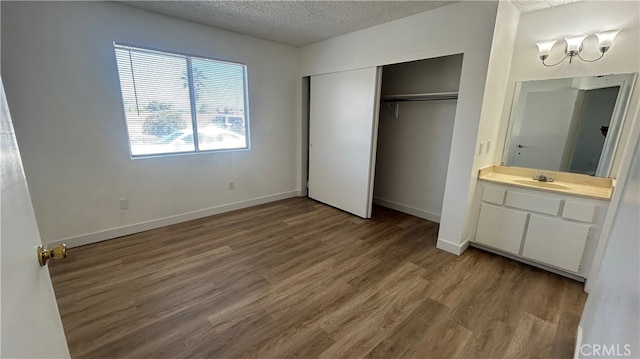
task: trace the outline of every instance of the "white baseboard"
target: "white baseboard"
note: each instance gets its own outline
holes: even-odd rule
[[[406,205],[400,203],[377,197],[375,197],[372,203],[376,204],[405,213],[421,218],[426,219],[433,222],[440,223],[440,214],[435,213],[414,207]]]
[[[300,191],[290,191],[272,195],[264,196],[242,201],[216,206],[204,209],[171,216],[138,223],[71,237],[46,243],[49,247],[65,243],[68,248],[72,248],[136,233],[200,218],[271,202],[289,198],[300,196]]]
[[[576,342],[574,350],[574,359],[579,359],[580,357],[580,349],[582,345],[582,339],[583,333],[581,325],[579,323],[577,333]]]
[[[440,249],[459,256],[469,247],[469,239],[465,240],[464,242],[460,244],[451,242],[441,238],[438,238],[436,248]]]

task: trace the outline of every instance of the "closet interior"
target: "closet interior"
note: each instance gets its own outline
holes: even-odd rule
[[[373,203],[439,223],[442,207],[456,108],[463,58],[462,54],[448,56],[383,66],[374,182]]]

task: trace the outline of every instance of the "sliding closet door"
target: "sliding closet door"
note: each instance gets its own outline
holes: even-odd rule
[[[372,197],[378,122],[381,70],[376,67],[342,72],[312,76],[310,80],[309,166],[309,182],[308,189],[309,197],[364,218],[371,218]]]

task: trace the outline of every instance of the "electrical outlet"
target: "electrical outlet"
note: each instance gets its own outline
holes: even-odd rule
[[[480,142],[479,147],[478,155],[481,155],[482,153],[483,148],[484,144],[483,142]]]
[[[489,153],[491,146],[491,141],[489,140],[487,141],[486,150],[485,149],[486,153]]]
[[[129,204],[128,199],[124,198],[119,200],[120,208],[121,210],[125,210],[129,209]]]
[[[233,181],[228,181],[228,190],[234,190],[235,188],[235,182]]]

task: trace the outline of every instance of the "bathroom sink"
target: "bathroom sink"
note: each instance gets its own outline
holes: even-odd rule
[[[534,186],[542,188],[557,189],[569,189],[569,187],[551,182],[543,182],[531,179],[523,179],[521,180],[517,179],[519,180],[514,180],[514,182],[527,185]]]

